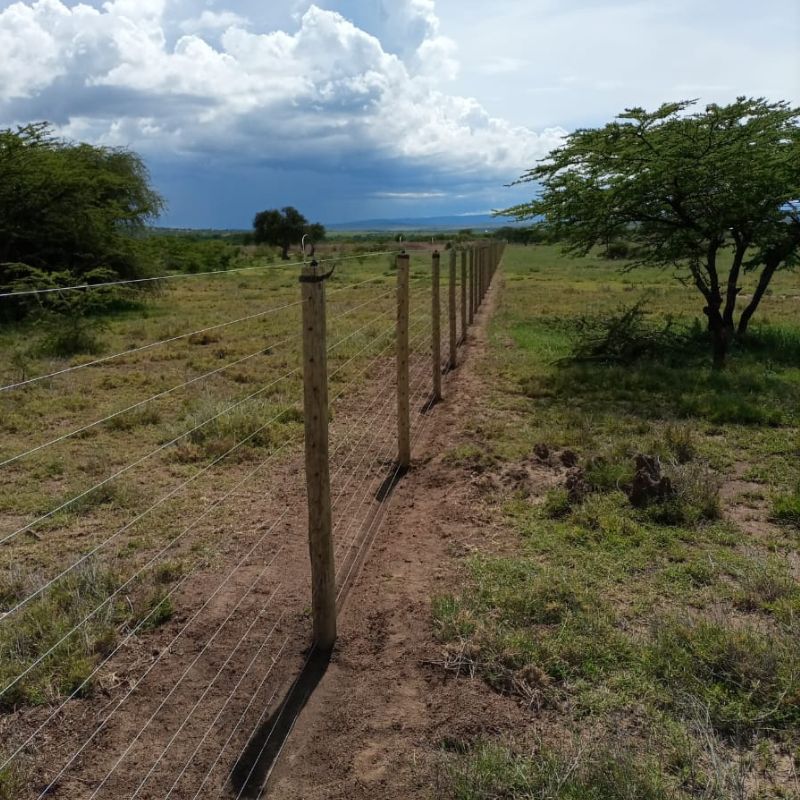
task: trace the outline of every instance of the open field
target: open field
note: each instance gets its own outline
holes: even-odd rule
[[[49,786],[66,798],[81,796],[79,786],[97,784],[119,755],[129,758],[100,792],[127,792],[142,777],[129,763],[192,761],[192,748],[216,743],[201,738],[209,711],[221,709],[233,681],[258,676],[245,670],[256,649],[247,637],[271,629],[276,641],[262,643],[263,655],[275,659],[272,681],[240,688],[244,703],[260,691],[266,703],[301,668],[310,633],[305,494],[298,268],[275,264],[263,269],[212,277],[199,275],[177,280],[133,308],[100,319],[95,353],[58,359],[41,354],[42,333],[34,326],[3,329],[0,383],[12,386],[0,394],[0,520],[3,551],[0,572],[0,697],[3,761],[23,746],[17,759],[0,772],[0,797],[34,797]],[[387,253],[372,257],[344,257],[328,285],[328,333],[337,560],[342,588],[355,573],[362,537],[373,526],[374,494],[389,474],[395,453],[394,336],[396,307],[394,257]],[[430,253],[412,262],[411,369],[415,432],[430,389]],[[193,648],[169,644],[200,614],[191,640],[202,643],[220,622],[231,623],[196,668]],[[131,730],[152,711],[164,739],[145,729],[139,748],[127,753]],[[165,712],[177,725],[190,710],[199,712],[176,754]],[[194,682],[215,674],[208,704],[194,710]],[[228,761],[246,744],[257,714],[229,745]],[[178,769],[148,783],[149,796],[162,796]],[[159,703],[185,666],[187,683],[163,708]],[[231,715],[229,727],[219,726],[219,753],[237,718]],[[223,780],[231,764],[223,759],[211,780]],[[73,765],[68,759],[85,740],[89,747]],[[102,733],[103,748],[88,740],[94,730]],[[40,761],[44,741],[48,751],[48,767]]]
[[[627,274],[603,258],[574,260],[544,246],[509,248],[493,294],[494,316],[479,350],[469,334],[467,368],[431,415],[414,415],[423,457],[403,485],[397,507],[342,616],[341,651],[278,776],[275,796],[685,800],[689,798],[789,798],[798,797],[800,504],[800,294],[791,276],[777,278],[749,341],[721,374],[711,372],[708,349],[691,330],[700,305],[693,292],[657,270]],[[39,356],[36,330],[2,330],[2,386],[286,305],[277,311],[2,393],[0,462],[109,416],[102,424],[1,467],[3,551],[0,630],[1,688],[26,672],[5,694],[0,730],[7,751],[25,742],[64,698],[75,695],[44,738],[0,776],[0,797],[38,797],[76,749],[121,701],[120,710],[51,790],[55,797],[192,797],[204,788],[258,791],[260,784],[236,758],[281,689],[302,666],[309,636],[300,385],[298,291],[294,270],[273,270],[186,279],[137,308],[108,317],[97,355],[64,360]],[[357,566],[361,531],[372,531],[373,498],[394,458],[394,277],[388,255],[342,263],[328,291],[336,545],[345,580]],[[569,361],[583,317],[601,317],[641,299],[656,331],[667,314],[691,334],[667,352],[613,364]],[[430,252],[420,249],[412,256],[412,406],[418,411],[430,392]],[[635,508],[626,495],[637,455],[657,456],[677,492],[666,501]],[[123,469],[116,479],[25,531],[21,528]],[[114,597],[72,640],[59,640],[107,597]],[[16,607],[97,547],[91,558],[20,608]],[[196,378],[195,382],[121,415],[116,412]],[[207,651],[201,648],[229,618],[230,624]]]
[[[443,769],[447,795],[456,798],[795,798],[800,796],[800,515],[800,296],[795,275],[777,278],[749,343],[734,353],[725,372],[712,373],[707,348],[692,346],[619,364],[565,361],[576,340],[579,317],[605,315],[646,295],[653,320],[674,314],[679,327],[700,316],[699,296],[658,271],[623,272],[599,259],[569,260],[552,248],[509,249],[483,377],[488,388],[485,405],[466,428],[464,440],[445,457],[483,488],[485,506],[501,519],[505,533],[479,545],[462,566],[461,586],[433,598],[433,624],[444,649],[442,667],[463,677],[473,675],[529,712],[529,725],[450,742]],[[676,491],[673,498],[636,509],[626,495],[638,454],[658,456]]]

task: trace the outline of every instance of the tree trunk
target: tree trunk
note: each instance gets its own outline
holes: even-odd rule
[[[732,265],[728,276],[725,307],[723,317],[726,326],[733,335],[735,328],[734,315],[737,300],[741,290],[738,284],[742,266],[747,250],[747,243],[742,241],[738,241]]]
[[[766,252],[764,260],[764,267],[756,290],[750,302],[741,315],[738,329],[738,333],[741,337],[746,334],[751,319],[768,288],[772,278],[782,263],[787,262],[800,245],[800,221],[795,214],[791,222],[786,226],[785,237]]]
[[[722,369],[725,365],[727,355],[732,336],[732,330],[726,323],[721,312],[722,302],[721,296],[718,294],[710,299],[704,310],[709,322],[709,331],[711,335],[713,354],[713,365],[715,369]]]
[[[738,335],[742,336],[746,335],[749,325],[751,319],[758,307],[780,262],[776,256],[768,259],[760,277],[758,285],[754,294],[750,302],[744,310],[740,318],[738,329]]]
[[[282,247],[282,258],[285,262],[289,260],[289,244],[283,244]]]

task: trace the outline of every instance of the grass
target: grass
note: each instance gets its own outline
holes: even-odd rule
[[[75,693],[81,700],[74,712],[92,716],[104,701],[99,687],[117,674],[140,671],[139,654],[151,652],[146,640],[154,629],[191,610],[181,607],[184,595],[169,595],[177,581],[237,548],[245,535],[260,535],[252,520],[276,482],[266,469],[229,502],[212,507],[253,474],[252,460],[263,461],[284,443],[301,442],[300,324],[296,270],[278,269],[174,281],[140,305],[102,314],[0,326],[0,386],[58,372],[55,377],[0,393],[0,462],[31,450],[35,451],[0,469],[0,539],[80,495],[87,494],[23,534],[4,542],[0,560],[0,714],[8,736],[0,753],[28,737],[54,705]],[[358,332],[328,355],[336,391],[355,381],[348,393],[356,399],[365,386],[361,375],[385,344],[393,323],[391,287],[383,257],[340,265],[329,285],[328,315],[330,344]],[[0,777],[0,798],[20,798],[35,780],[18,758]],[[207,515],[153,568],[115,596],[115,592],[203,513]],[[96,547],[96,558],[55,583],[22,609],[17,605]],[[94,677],[92,673],[133,628],[145,641],[120,653]],[[247,445],[207,470],[212,462],[247,438]],[[244,321],[194,336],[183,334],[240,319]],[[125,351],[135,351],[84,369],[72,369]],[[76,436],[60,437],[106,417],[110,418]],[[92,492],[87,490],[123,470],[117,478]],[[140,519],[136,518],[158,501],[162,504]],[[34,765],[46,750],[29,754]],[[55,730],[52,748],[63,745]],[[344,290],[371,278],[372,284]]]
[[[550,247],[511,248],[506,255],[500,304],[492,324],[489,354],[482,368],[491,395],[450,460],[461,469],[493,473],[535,459],[554,481],[527,497],[499,487],[485,501],[502,512],[512,539],[497,553],[487,550],[468,557],[458,589],[433,598],[433,621],[442,645],[442,665],[454,674],[477,677],[522,705],[546,710],[551,737],[622,736],[617,752],[633,774],[653,779],[641,787],[627,776],[608,788],[601,773],[586,769],[586,782],[559,795],[539,782],[535,760],[524,753],[525,731],[514,731],[509,742],[491,742],[459,755],[447,784],[453,797],[760,797],[793,797],[800,750],[799,594],[797,573],[800,467],[800,326],[796,321],[796,291],[785,276],[764,301],[761,320],[746,342],[737,345],[724,372],[713,372],[699,322],[701,302],[662,271],[621,272],[601,258],[568,259]],[[580,318],[605,318],[647,293],[645,329],[662,330],[668,314],[680,349],[621,348],[608,362],[572,360]],[[658,459],[670,490],[636,505],[631,500],[638,454]],[[738,494],[725,489],[735,479],[757,484]],[[632,794],[613,794],[627,784]]]
[[[794,527],[800,529],[800,486],[792,491],[779,494],[775,499],[773,503],[773,516],[778,521]]]
[[[124,596],[114,594],[122,583],[119,574],[97,563],[91,563],[59,580],[52,588],[6,620],[0,628],[0,710],[7,712],[22,706],[48,704],[73,694],[84,697],[91,693],[96,679],[91,675],[99,661],[114,649],[121,630],[146,619],[148,630],[165,623],[171,615],[171,604],[161,602],[161,589],[157,595],[141,581]],[[13,608],[30,594],[37,581],[16,571],[0,582],[0,597],[5,608]]]
[[[669,701],[679,710],[687,700],[706,708],[713,729],[722,735],[746,742],[759,734],[775,735],[783,731],[797,732],[800,721],[800,658],[795,637],[764,634],[753,626],[734,627],[719,621],[704,620],[688,623],[674,618],[658,622],[654,627],[652,642],[646,650],[645,661],[647,671],[668,691]]]
[[[460,758],[450,759],[446,767],[447,796],[456,800],[573,800],[675,800],[689,796],[665,784],[656,763],[634,759],[628,754],[607,748],[597,748],[591,751],[568,752],[564,749],[540,748],[532,754],[520,754],[509,747],[489,742],[480,742],[467,750]]]
[[[92,550],[97,552],[90,571],[73,571],[25,608],[0,619],[0,690],[56,645],[55,650],[0,699],[0,712],[54,702],[74,692],[124,633],[141,623],[138,633],[144,636],[182,611],[167,593],[177,580],[206,564],[251,526],[247,512],[272,485],[268,468],[256,474],[254,464],[301,446],[303,429],[300,292],[295,269],[276,268],[174,281],[134,303],[86,316],[0,326],[0,386],[52,373],[63,373],[0,394],[0,461],[33,451],[0,469],[0,539],[33,522],[31,532],[11,537],[0,555],[0,612],[7,610]],[[329,373],[333,376],[331,393],[355,397],[364,389],[364,371],[388,343],[394,320],[393,276],[386,274],[386,257],[366,257],[341,264],[328,284]],[[188,527],[183,537],[124,596],[107,604],[62,645],[58,641]],[[420,257],[414,291],[425,284],[429,273]],[[74,367],[117,354],[125,354],[89,368]],[[246,266],[270,262],[256,253]],[[352,247],[339,243],[330,247],[345,255]],[[237,496],[215,508],[214,504],[237,491]],[[302,475],[296,475],[297,489],[304,489]]]

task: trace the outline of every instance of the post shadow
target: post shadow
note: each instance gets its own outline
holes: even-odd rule
[[[331,651],[315,648],[311,651],[303,669],[274,713],[254,733],[232,771],[231,784],[241,797],[254,799],[260,797],[275,764],[296,722],[313,693],[326,673],[331,659]]]

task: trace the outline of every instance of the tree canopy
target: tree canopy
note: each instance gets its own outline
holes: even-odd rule
[[[691,111],[696,100],[664,104],[658,110],[630,109],[602,128],[577,130],[544,161],[524,174],[518,183],[540,182],[541,197],[503,212],[518,219],[537,219],[573,253],[586,254],[595,246],[620,237],[636,244],[634,265],[675,266],[681,279],[694,284],[703,297],[717,365],[722,365],[733,337],[744,334],[776,271],[797,266],[800,249],[800,110],[785,103],[740,97],[728,106],[709,105],[704,111]],[[738,319],[734,318],[744,272],[757,273],[757,286]]]
[[[288,206],[280,210],[276,209],[262,211],[256,214],[253,223],[255,243],[266,244],[282,248],[282,258],[287,261],[289,248],[300,243],[304,235],[308,235],[312,240],[318,242],[325,238],[326,232],[324,226],[318,223],[312,224],[294,207]]]
[[[163,206],[162,198],[151,188],[147,169],[137,155],[126,150],[65,141],[56,137],[46,122],[0,131],[0,284],[20,273],[21,265],[46,273],[67,272],[79,278],[101,268],[123,278],[139,277],[143,268],[131,233],[141,230],[146,222],[159,214]]]

